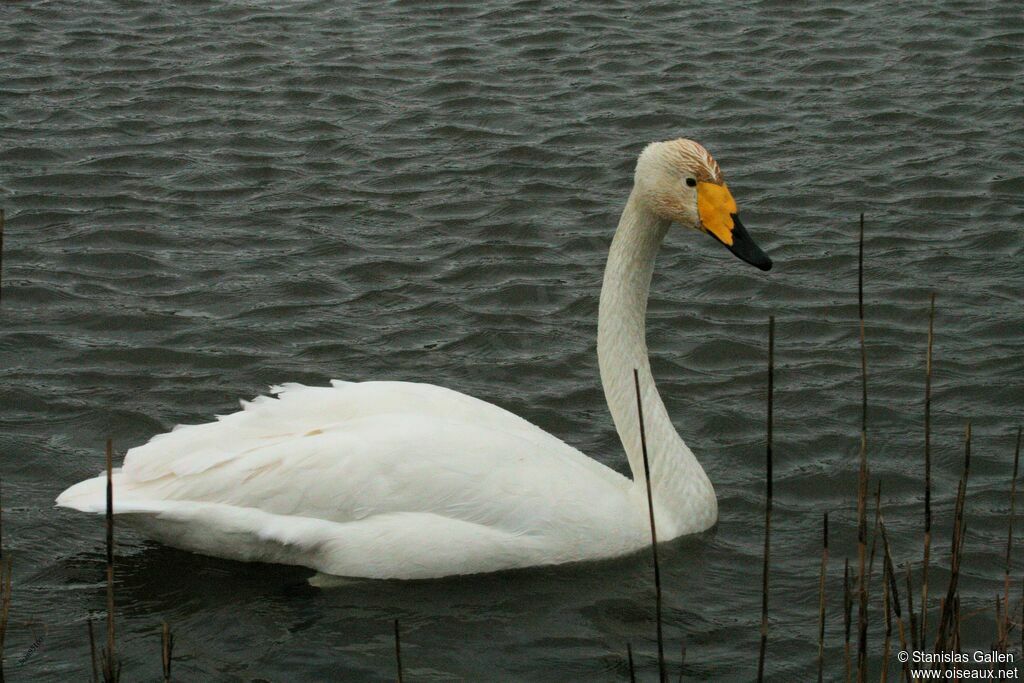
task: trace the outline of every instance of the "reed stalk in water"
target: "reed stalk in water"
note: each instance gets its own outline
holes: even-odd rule
[[[885,617],[885,622],[883,645],[883,652],[880,681],[884,683],[889,680],[888,673],[891,650],[892,620],[891,597],[891,592],[889,588],[888,573],[883,564],[883,613]]]
[[[971,424],[968,420],[965,431],[965,445],[964,468],[958,487],[954,513],[953,530],[951,545],[950,576],[946,594],[942,602],[935,644],[935,651],[945,651],[955,635],[955,611],[958,600],[958,583],[966,529],[964,513],[967,486],[970,469],[971,445]]]
[[[91,662],[91,679],[92,683],[98,683],[98,673],[96,649],[93,622],[91,615],[87,620],[89,639]]]
[[[402,683],[403,679],[403,669],[401,655],[401,651],[400,628],[399,621],[396,617],[393,622],[394,634],[396,669],[396,677],[397,683]]]
[[[5,218],[4,209],[0,208],[0,299],[2,299],[2,274],[3,252],[3,242],[5,223]]]
[[[858,523],[858,633],[857,678],[859,682],[864,680],[866,672],[868,621],[868,599],[866,567],[867,543],[866,503],[869,474],[867,458],[867,408],[868,404],[867,383],[867,364],[866,351],[863,286],[864,278],[864,214],[860,215],[858,274],[859,334],[862,377],[861,428],[857,507]]]
[[[829,529],[828,525],[829,515],[826,511],[823,516],[823,535],[822,554],[819,581],[819,619],[818,642],[818,656],[817,660],[818,672],[818,682],[822,683],[823,679],[824,653],[825,621],[826,593],[826,578],[829,550]]]
[[[887,535],[884,519],[880,522],[880,529],[882,538],[885,564],[883,573],[890,598],[889,605],[895,613],[901,651],[909,651],[903,617],[897,579],[890,546]],[[909,666],[904,662],[904,673],[907,680],[911,680]]]
[[[121,664],[116,660],[115,645],[114,597],[114,566],[113,545],[114,533],[112,468],[113,455],[112,440],[107,438],[106,449],[106,557],[107,565],[106,569],[107,587],[107,640],[106,647],[102,653],[104,683],[117,683],[120,678]]]
[[[913,590],[911,568],[910,561],[905,564],[905,574],[907,597],[908,602],[907,611],[909,622],[909,631],[911,639],[911,646],[914,651],[920,650],[916,620],[916,614],[913,599]]]
[[[1019,468],[1022,434],[1022,428],[1018,427],[1014,460],[1011,482],[1010,505],[1008,524],[1008,534],[1005,559],[1003,610],[1003,619],[1001,623],[999,643],[1002,652],[1006,652],[1009,646],[1008,639],[1011,625],[1010,614],[1010,583],[1013,530],[1015,513],[1016,490]],[[1024,630],[1024,623],[1020,626]]]
[[[659,681],[663,683],[667,682],[667,671],[664,653],[664,645],[662,625],[662,596],[657,541],[657,535],[650,476],[648,455],[640,387],[638,376],[638,369],[633,369],[643,461],[652,545],[652,553],[654,568],[656,620],[659,673]]]
[[[0,560],[0,683],[4,682],[3,661],[4,643],[6,632],[12,595],[12,565],[9,559],[5,561]]]
[[[768,628],[770,545],[771,517],[773,501],[773,455],[772,451],[773,431],[774,358],[774,316],[769,317],[768,376],[766,434],[766,491],[762,586],[762,602],[761,625],[757,680],[762,682],[764,678]]]
[[[924,435],[924,541],[921,588],[921,615],[918,641],[923,644],[927,637],[928,595],[928,576],[930,561],[931,533],[932,527],[931,492],[931,396],[935,303],[935,294],[932,292],[930,299],[929,325],[928,327],[925,378]]]
[[[12,566],[9,560],[4,561],[2,550],[2,536],[0,536],[0,683],[4,681],[3,659],[4,647],[11,595],[11,576]],[[0,500],[0,528],[2,528],[2,500]],[[0,226],[2,226],[2,213],[0,213]]]
[[[171,666],[173,651],[173,645],[174,637],[170,630],[168,623],[166,621],[162,623],[161,636],[161,659],[164,682],[171,683]]]
[[[866,500],[868,481],[866,450],[866,435],[862,430],[860,453],[860,473],[858,479],[858,564],[857,589],[858,612],[857,667],[857,682],[863,681],[866,674],[868,619],[867,562],[866,564],[867,545]]]
[[[851,666],[851,641],[852,619],[852,598],[849,565],[849,558],[844,558],[844,570],[843,585],[844,591],[843,600],[845,641],[844,642],[844,662],[845,680],[849,683],[852,675]]]
[[[881,518],[880,509],[881,480],[876,481],[876,490],[874,498],[875,506],[874,524],[872,532],[867,574],[869,583],[874,574],[873,570],[876,553]]]

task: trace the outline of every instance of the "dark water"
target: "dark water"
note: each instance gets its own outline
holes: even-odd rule
[[[920,559],[923,367],[928,296],[937,293],[934,431],[938,563],[948,565],[948,524],[966,418],[975,425],[964,598],[966,642],[985,648],[993,634],[992,599],[1001,584],[1013,431],[1024,415],[1024,270],[1021,266],[1024,114],[1024,17],[1017,2],[791,4],[786,2],[201,2],[175,7],[139,2],[6,2],[0,10],[0,203],[7,211],[0,334],[0,405],[5,553],[13,560],[16,585],[5,667],[11,680],[83,680],[88,663],[86,619],[104,610],[102,522],[51,507],[62,488],[99,470],[106,436],[122,451],[177,423],[202,421],[281,381],[405,379],[441,383],[511,409],[618,469],[626,469],[599,387],[594,346],[598,292],[606,247],[629,189],[634,158],[647,141],[683,135],[701,140],[720,161],[751,231],[777,262],[769,275],[744,266],[704,236],[670,234],[655,280],[648,328],[655,370],[671,414],[718,488],[722,519],[714,531],[663,547],[667,634],[673,660],[684,637],[688,676],[743,680],[755,672],[760,602],[766,319],[777,315],[776,475],[769,671],[781,681],[813,675],[821,514],[832,512],[828,670],[841,675],[841,558],[855,554],[854,505],[860,412],[855,288],[857,214],[866,212],[870,452],[898,562]],[[628,641],[646,678],[655,673],[651,570],[647,554],[602,563],[419,583],[358,582],[330,592],[311,589],[304,569],[223,562],[155,546],[119,533],[118,626],[127,680],[155,680],[159,671],[159,622],[173,625],[180,680],[372,680],[393,677],[391,619],[400,618],[409,679],[623,680]]]

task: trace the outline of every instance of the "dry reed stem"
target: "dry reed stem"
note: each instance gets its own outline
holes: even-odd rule
[[[772,451],[773,433],[774,357],[774,316],[769,316],[767,413],[766,422],[766,494],[762,586],[762,605],[760,643],[757,680],[764,681],[768,626],[769,577],[771,516],[773,501],[773,455]]]
[[[874,575],[874,564],[881,520],[880,505],[881,487],[882,483],[879,479],[876,483],[876,491],[874,497],[874,503],[875,511],[873,528],[871,534],[871,545],[865,582],[869,585]],[[886,618],[885,636],[887,641],[883,643],[885,659],[887,660],[889,653],[891,629],[891,620],[888,613],[888,603],[889,599],[888,590],[885,586],[886,578],[883,562],[882,580],[883,584],[883,613]],[[867,666],[865,654],[863,667]],[[860,678],[866,676],[866,670],[864,674],[859,674]]]
[[[866,435],[862,430],[861,437],[861,461],[858,492],[858,560],[859,564],[857,581],[858,607],[858,624],[857,681],[863,681],[866,673],[868,619],[867,614],[868,604],[866,566],[866,502],[867,480]]]
[[[4,209],[0,208],[0,299],[2,299],[2,274],[3,252],[3,242],[5,223],[5,216]]]
[[[920,651],[917,629],[916,616],[913,599],[913,589],[911,569],[911,563],[908,561],[905,566],[907,599],[908,603],[907,610],[909,622],[909,631],[911,639],[911,646],[914,651]]]
[[[91,679],[92,683],[98,683],[98,674],[96,648],[95,641],[92,616],[87,619],[91,660]]]
[[[882,676],[878,679],[884,683],[889,680],[889,657],[892,653],[892,641],[893,631],[892,608],[891,601],[889,595],[889,584],[885,579],[885,569],[883,569],[882,588],[882,610],[886,617],[886,626],[885,637],[882,642]]]
[[[867,369],[863,288],[864,278],[864,215],[860,215],[858,270],[858,295],[859,329],[862,381],[860,462],[859,466],[857,511],[858,517],[858,629],[857,682],[864,682],[866,671],[868,619],[868,601],[866,567],[867,540],[866,501],[869,474],[867,460],[867,408],[868,404],[867,385]]]
[[[888,572],[883,565],[883,612],[885,616],[885,625],[883,645],[883,655],[880,679],[881,683],[886,683],[888,680],[888,672],[891,649],[892,620],[891,615],[891,598],[888,580]]]
[[[826,594],[826,579],[829,550],[829,528],[828,524],[829,516],[827,511],[823,516],[823,542],[819,581],[819,619],[818,642],[818,656],[817,660],[818,670],[818,682],[822,683],[823,679],[824,651]]]
[[[400,626],[397,618],[393,620],[395,651],[396,665],[396,679],[397,683],[402,683],[403,679],[403,669],[401,655]]]
[[[1008,638],[1010,627],[1010,597],[1009,597],[1012,549],[1013,530],[1015,513],[1016,490],[1019,468],[1022,434],[1022,428],[1018,427],[1013,469],[1011,482],[1010,509],[1008,523],[1008,534],[1006,552],[1004,582],[1004,597],[1003,602],[1005,606],[999,641],[1002,653],[1008,649]]]
[[[10,562],[4,563],[2,548],[2,536],[0,536],[0,683],[3,683],[5,677],[3,667],[3,660],[4,646],[9,609],[9,578],[11,571],[11,567]],[[2,499],[0,499],[0,529],[2,529]],[[0,210],[0,231],[2,231],[2,210]]]
[[[4,676],[2,664],[3,660],[4,644],[9,616],[10,607],[12,596],[12,564],[10,558],[5,561],[0,560],[0,683],[4,680]]]
[[[112,440],[108,438],[106,444],[106,557],[107,565],[106,569],[107,587],[107,642],[106,647],[102,654],[104,683],[116,683],[120,676],[120,663],[116,661],[115,644],[114,599],[114,574],[113,541],[114,526],[113,515],[113,499],[112,466],[113,455]]]
[[[633,372],[637,404],[646,491],[648,503],[649,521],[652,543],[652,553],[654,568],[656,607],[656,621],[658,656],[659,672],[659,681],[663,683],[667,682],[667,671],[664,653],[664,645],[662,625],[662,596],[657,541],[657,537],[648,454],[641,396],[638,374],[638,370],[634,368]]]
[[[173,635],[170,631],[168,623],[166,621],[162,623],[161,636],[161,658],[163,675],[165,683],[170,683],[171,679],[171,666],[173,651],[173,645],[174,639]]]
[[[844,594],[843,598],[844,612],[844,619],[845,641],[844,647],[845,675],[845,680],[849,683],[851,680],[851,640],[852,618],[852,598],[850,581],[849,562],[849,558],[844,558],[844,576],[843,580]]]
[[[1001,596],[997,593],[995,596],[995,609],[996,631],[996,637],[994,649],[997,651],[1003,651],[1003,645],[1004,635],[1003,630],[1004,620],[1002,607]],[[992,664],[990,662],[990,668],[992,668]]]
[[[864,214],[861,212],[859,223],[858,256],[858,318],[862,321],[864,318],[863,290],[864,276],[863,266],[864,260]]]
[[[964,468],[958,487],[954,513],[953,534],[951,545],[951,562],[950,577],[945,598],[943,599],[936,639],[935,651],[944,651],[954,633],[954,612],[958,598],[958,585],[960,566],[962,558],[965,529],[964,509],[970,469],[971,443],[971,424],[968,420],[965,431],[965,445]]]
[[[891,597],[889,605],[895,613],[900,642],[901,651],[908,651],[908,647],[897,581],[885,524],[883,519],[880,524],[880,529],[883,543],[884,559],[885,564],[884,573],[887,580],[886,584]],[[907,681],[911,680],[909,664],[904,662],[904,672]]]
[[[928,576],[930,561],[931,533],[932,527],[931,492],[931,396],[935,306],[935,294],[932,292],[930,299],[929,322],[927,340],[924,418],[924,506],[925,510],[924,529],[924,543],[922,569],[920,633],[917,640],[923,644],[927,637],[928,593]]]
[[[630,680],[631,683],[636,683],[636,678],[635,669],[631,644],[627,641],[627,655]]]
[[[961,600],[959,594],[956,595],[954,603],[954,617],[953,621],[954,635],[954,651],[961,651]]]
[[[876,482],[876,491],[874,496],[875,510],[875,516],[873,528],[871,535],[871,546],[869,556],[867,575],[869,583],[873,575],[873,569],[876,552],[876,548],[879,535],[880,515],[880,507],[881,479]]]
[[[11,566],[9,561],[6,566],[6,574],[4,570],[2,545],[2,500],[0,500],[0,683],[4,682],[3,659],[4,643],[8,619],[10,598],[10,582]],[[5,216],[4,209],[0,208],[0,299],[2,299],[2,275],[3,241],[5,222]]]

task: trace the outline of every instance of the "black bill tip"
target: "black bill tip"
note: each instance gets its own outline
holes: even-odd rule
[[[732,253],[742,260],[764,271],[770,270],[773,265],[772,261],[758,246],[753,240],[741,222],[737,214],[730,214],[733,220],[734,226],[732,231],[733,245],[725,245]]]

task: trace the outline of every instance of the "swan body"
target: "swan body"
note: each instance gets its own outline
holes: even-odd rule
[[[650,533],[633,370],[639,373],[655,515],[660,541],[709,528],[717,520],[717,504],[710,480],[670,422],[651,375],[644,334],[647,294],[657,250],[672,221],[712,234],[741,257],[765,269],[770,263],[745,233],[716,163],[702,147],[686,139],[650,145],[639,158],[634,186],[611,247],[600,298],[598,354],[605,394],[634,476],[627,478],[503,408],[439,386],[405,382],[332,382],[330,388],[286,384],[209,424],[181,426],[129,451],[113,478],[114,512],[146,536],[172,546],[229,559],[297,564],[336,576],[407,579],[427,578],[612,557],[650,545]],[[92,513],[105,512],[105,475],[72,485],[57,498],[57,505]]]

